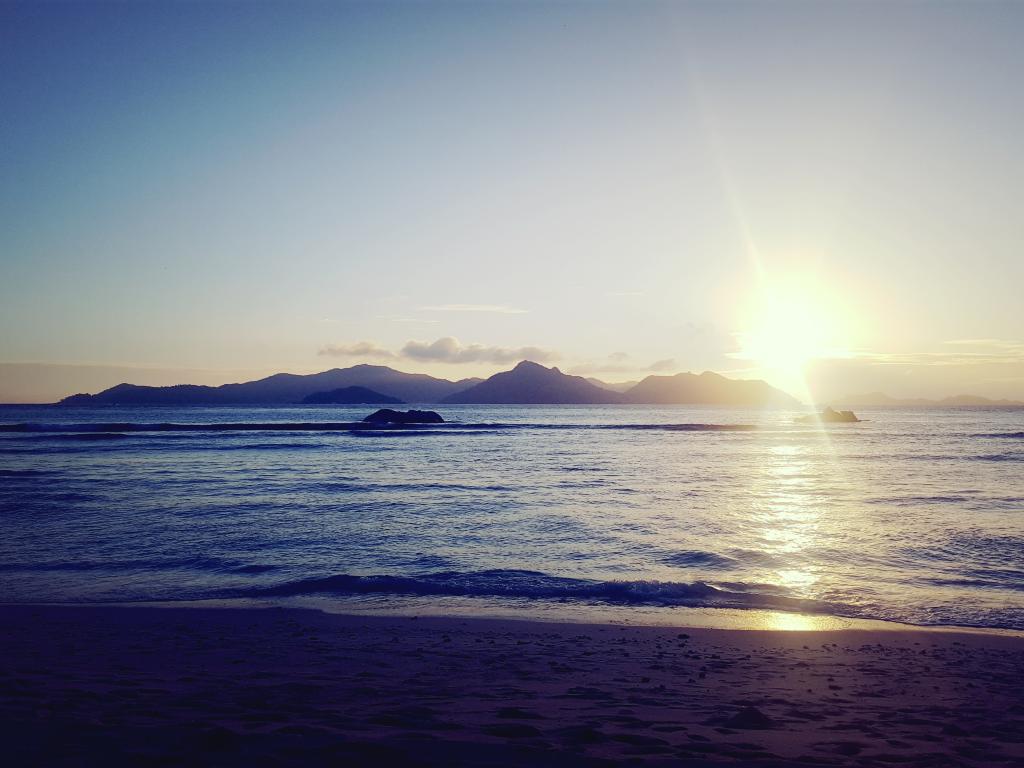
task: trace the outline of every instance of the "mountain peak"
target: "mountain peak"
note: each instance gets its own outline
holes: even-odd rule
[[[550,370],[557,371],[559,370],[556,368],[549,369],[542,365],[533,361],[524,359],[517,363],[512,370],[515,371],[541,370],[548,371]]]
[[[601,404],[620,403],[624,400],[619,393],[598,387],[577,376],[566,375],[556,367],[549,368],[532,361],[522,360],[511,370],[495,374],[488,379],[466,390],[450,396],[444,402],[483,404]]]

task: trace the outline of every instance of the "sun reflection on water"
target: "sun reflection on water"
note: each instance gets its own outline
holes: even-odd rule
[[[782,565],[771,572],[773,584],[784,588],[794,597],[810,597],[819,579],[816,566],[809,562],[805,554],[817,540],[822,506],[825,498],[816,488],[808,447],[802,445],[780,444],[768,449],[762,475],[753,491],[757,497],[755,522],[766,552],[773,561]]]

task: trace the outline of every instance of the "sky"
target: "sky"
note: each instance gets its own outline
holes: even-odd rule
[[[1022,213],[1024,109],[1024,3],[729,3],[78,3],[0,4],[0,402],[44,401],[119,383],[224,383],[282,371],[303,373],[367,362],[455,379],[492,374],[526,358],[615,382],[689,370],[763,379],[817,399],[877,390],[904,397],[970,394],[1024,399],[1024,217]]]

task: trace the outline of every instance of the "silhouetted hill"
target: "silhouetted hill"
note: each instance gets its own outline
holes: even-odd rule
[[[563,374],[558,368],[547,368],[531,361],[521,361],[513,370],[496,374],[474,386],[445,398],[445,403],[490,404],[606,404],[624,402],[621,394],[595,386],[581,377]]]
[[[321,392],[316,392],[302,399],[302,403],[307,404],[401,404],[405,402],[397,398],[388,396],[360,386],[352,386]]]
[[[673,376],[661,375],[650,375],[625,393],[626,402],[638,404],[702,404],[747,407],[776,406],[797,407],[801,404],[794,398],[760,380],[734,380],[706,370],[703,374],[681,373]]]
[[[592,377],[586,377],[586,381],[600,388],[616,392],[623,393],[635,386],[638,382],[634,381],[611,383]]]
[[[857,395],[848,395],[844,397],[833,399],[833,403],[854,407],[890,406],[897,407],[951,407],[974,406],[1023,406],[1024,402],[1004,399],[995,400],[980,396],[962,394],[938,399],[914,398],[896,398],[880,392],[875,392]]]
[[[426,375],[404,373],[385,366],[361,365],[306,375],[281,373],[251,382],[217,386],[181,385],[158,387],[121,384],[94,395],[84,394],[71,396],[60,402],[65,405],[217,405],[296,404],[313,395],[323,395],[350,388],[363,388],[372,394],[358,397],[390,398],[407,403],[583,404],[647,403],[652,404],[707,404],[745,406],[775,405],[798,406],[793,398],[761,381],[731,380],[710,372],[699,375],[649,376],[623,394],[533,362],[523,361],[512,370],[496,374],[485,381],[466,379],[455,382]],[[388,399],[331,401],[338,402],[373,402],[388,403]]]
[[[405,402],[438,402],[447,396],[476,384],[480,379],[467,379],[455,382],[426,375],[404,373],[385,366],[358,365],[343,369],[333,369],[319,373],[304,375],[281,373],[255,381],[217,386],[185,385],[158,387],[121,384],[94,395],[82,394],[71,396],[60,401],[63,405],[225,405],[250,404],[286,404],[299,403],[310,394],[355,386],[363,387]]]

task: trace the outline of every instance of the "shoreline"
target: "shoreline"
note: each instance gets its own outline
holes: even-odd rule
[[[940,624],[923,625],[891,620],[853,617],[826,613],[804,613],[770,609],[715,607],[619,605],[583,602],[573,603],[536,599],[504,600],[500,598],[390,595],[383,596],[305,596],[262,598],[249,597],[93,602],[0,602],[0,610],[29,607],[194,609],[199,610],[262,610],[279,609],[309,611],[348,617],[370,616],[400,618],[449,618],[550,624],[707,629],[727,631],[815,632],[871,632],[963,634],[1024,639],[1024,629]]]
[[[981,632],[849,628],[811,631],[581,623],[458,616],[335,614],[299,607],[121,606],[0,605],[0,719],[17,764],[129,765],[164,754],[171,764],[210,761],[232,766],[259,760],[276,764],[515,765],[610,765],[629,760],[642,764],[849,765],[1006,765],[1024,758],[1024,637]]]

